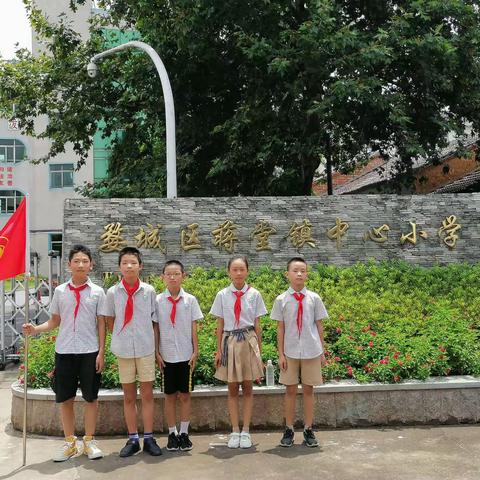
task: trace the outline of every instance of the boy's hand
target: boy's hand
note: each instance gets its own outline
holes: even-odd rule
[[[165,363],[160,353],[156,353],[156,361],[159,367],[162,371],[162,373],[165,367]]]
[[[196,353],[193,353],[189,361],[189,366],[190,366],[192,371],[194,370],[197,362],[198,356]]]
[[[320,357],[322,367],[326,365],[326,359],[325,354],[322,354]]]
[[[35,325],[29,323],[27,324],[23,324],[22,327],[22,331],[24,335],[28,335],[28,336],[36,334],[35,333],[36,329]]]
[[[96,373],[101,373],[104,367],[104,355],[100,353],[99,353],[96,358]]]
[[[280,355],[279,357],[279,361],[278,361],[280,369],[284,371],[288,370],[287,369],[287,360],[285,356],[284,355]]]
[[[215,367],[218,368],[220,367],[221,363],[221,352],[217,352],[219,351],[215,352],[214,363]]]

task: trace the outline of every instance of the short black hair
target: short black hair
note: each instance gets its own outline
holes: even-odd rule
[[[140,265],[144,264],[143,263],[142,255],[140,251],[136,248],[127,246],[128,247],[124,247],[119,253],[119,257],[118,262],[119,266],[124,255],[132,255],[136,256]]]
[[[243,261],[248,271],[249,267],[248,261],[246,257],[247,256],[238,255],[236,256],[234,256],[229,259],[227,267],[227,270],[230,270],[231,265],[234,261],[239,260]]]
[[[288,271],[291,264],[295,262],[300,262],[306,264],[304,265],[308,265],[306,260],[304,258],[300,257],[291,257],[287,263],[287,271]]]
[[[182,273],[185,273],[185,269],[183,264],[180,261],[173,259],[166,261],[163,267],[162,272],[164,274],[167,267],[171,265],[176,265],[180,267]]]
[[[87,247],[81,244],[74,244],[69,252],[68,259],[69,263],[73,258],[73,256],[77,253],[83,253],[88,256],[89,260],[92,261],[92,255],[91,250]]]

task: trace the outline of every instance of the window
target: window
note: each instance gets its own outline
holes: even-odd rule
[[[24,196],[24,194],[19,191],[13,190],[0,190],[0,214],[10,214],[14,213],[17,208],[20,204]]]
[[[19,163],[25,159],[25,145],[21,141],[14,139],[0,139],[0,163]]]
[[[49,251],[52,250],[59,252],[60,259],[61,257],[62,259],[62,254],[63,238],[62,233],[49,233]]]
[[[50,164],[50,188],[58,188],[73,187],[73,174],[74,168],[73,164]]]

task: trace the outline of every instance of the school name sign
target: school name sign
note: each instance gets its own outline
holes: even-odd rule
[[[138,199],[71,199],[66,201],[64,213],[64,251],[76,243],[86,243],[94,252],[97,272],[108,274],[117,270],[117,252],[126,245],[138,247],[144,254],[145,274],[156,273],[166,259],[177,258],[189,266],[223,266],[232,254],[243,254],[248,256],[254,266],[266,264],[282,268],[291,256],[301,255],[314,264],[318,262],[346,265],[374,258],[378,260],[401,259],[424,265],[457,262],[476,262],[480,257],[480,194],[447,194],[420,196],[375,195],[352,195],[329,197],[238,197],[216,198]]]

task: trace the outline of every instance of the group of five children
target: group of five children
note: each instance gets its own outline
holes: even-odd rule
[[[112,332],[111,350],[117,358],[119,376],[124,395],[124,415],[129,437],[119,456],[128,458],[141,450],[137,424],[136,402],[138,381],[142,404],[143,436],[143,451],[154,456],[163,454],[153,435],[155,363],[162,370],[165,399],[165,415],[169,431],[166,450],[190,451],[193,446],[188,433],[191,408],[191,393],[194,387],[194,371],[198,356],[197,322],[204,318],[197,299],[182,288],[185,271],[181,262],[169,259],[163,267],[162,276],[166,289],[157,295],[153,287],[141,281],[142,255],[135,247],[124,247],[119,254],[120,282],[104,292],[102,288],[92,283],[88,276],[93,267],[91,251],[83,245],[75,245],[69,253],[68,265],[71,272],[70,280],[56,288],[50,305],[50,319],[41,325],[25,324],[22,331],[27,335],[46,332],[59,327],[55,348],[55,395],[60,407],[65,442],[54,457],[54,461],[64,461],[83,452],[91,459],[102,458],[103,454],[94,437],[98,405],[98,394],[104,361],[106,329]],[[214,359],[216,370],[215,377],[228,385],[228,407],[232,428],[228,443],[228,448],[250,448],[252,444],[249,428],[253,409],[253,382],[263,377],[262,348],[260,318],[268,312],[260,292],[246,283],[249,263],[245,257],[237,256],[230,259],[227,269],[232,284],[217,293],[210,311],[217,319],[217,348]],[[291,287],[275,299],[270,318],[278,322],[277,334],[280,374],[279,382],[286,386],[285,403],[286,428],[279,445],[286,447],[293,446],[295,405],[298,383],[302,384],[304,412],[304,444],[310,447],[319,446],[313,431],[313,387],[322,383],[322,365],[325,361],[322,320],[328,316],[320,296],[305,288],[307,265],[304,259],[295,256],[288,262],[286,275]],[[76,441],[73,403],[79,385],[85,402],[85,433],[82,443]],[[243,423],[240,431],[239,390],[241,386],[243,397]],[[180,431],[176,426],[176,399],[180,402]]]

